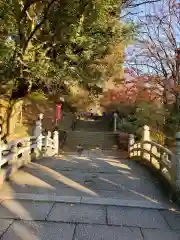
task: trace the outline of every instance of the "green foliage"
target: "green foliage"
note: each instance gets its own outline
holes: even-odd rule
[[[45,96],[45,94],[43,92],[39,91],[35,92],[31,92],[28,96],[30,100],[39,101],[43,101],[47,100],[47,96]]]
[[[42,83],[51,87],[56,80],[58,86],[64,84],[76,84],[86,89],[94,94],[101,92],[99,84],[106,80],[106,76],[111,77],[115,71],[106,71],[112,66],[103,63],[103,59],[112,53],[115,46],[121,43],[125,46],[135,33],[135,29],[134,25],[120,22],[121,1],[117,0],[100,1],[96,0],[50,0],[44,1],[10,0],[0,1],[0,65],[1,81],[8,82],[12,82],[12,88],[27,89],[23,91],[24,95],[31,91],[33,85],[41,87]],[[116,59],[116,63],[119,69],[121,66],[123,57],[119,55]],[[124,52],[123,46],[121,52]]]
[[[122,131],[126,132],[130,134],[136,133],[137,129],[138,129],[138,125],[130,121],[128,120],[130,119],[122,119],[122,120],[118,122],[117,128]]]
[[[138,104],[136,110],[136,116],[138,120],[141,125],[147,125],[151,127],[152,128],[162,130],[163,128],[165,116],[165,110],[162,105],[158,107],[158,106],[151,102],[142,102]]]
[[[165,131],[167,135],[171,138],[174,138],[175,134],[180,131],[180,113],[179,113],[175,111],[173,110],[175,109],[171,109],[172,107],[169,110],[168,108],[167,114],[165,127]]]
[[[140,103],[132,105],[127,106],[129,105],[123,106],[124,105],[119,105],[120,118],[118,124],[118,129],[129,133],[133,133],[137,135],[141,135],[142,129],[143,126],[146,125],[150,126],[151,129],[157,129],[162,131],[164,126],[165,112],[163,108],[156,105],[151,102],[140,102]],[[125,106],[126,112],[123,111],[123,110]]]

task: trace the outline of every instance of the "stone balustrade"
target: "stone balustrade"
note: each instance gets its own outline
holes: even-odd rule
[[[28,137],[20,139],[17,139],[7,143],[8,144],[2,144],[4,143],[0,142],[0,167],[3,168],[3,166],[7,165],[7,164],[17,168],[21,167],[23,165],[27,164],[32,161],[31,160],[43,157],[44,156],[52,156],[58,154],[59,148],[59,139],[58,132],[54,131],[52,135],[51,132],[47,132],[47,134],[43,135],[42,130],[42,115],[40,114],[37,122],[35,127],[33,136]]]
[[[142,139],[138,142],[135,141],[135,136],[131,134],[130,136],[129,134],[129,155],[130,159],[134,159],[142,161],[142,162],[156,170],[157,174],[164,178],[170,187],[171,198],[175,196],[176,200],[180,200],[180,133],[176,133],[176,152],[174,153],[170,151],[170,150],[159,144],[151,140],[150,135],[150,129],[148,126],[144,126]]]

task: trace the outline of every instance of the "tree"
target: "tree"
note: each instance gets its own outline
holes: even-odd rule
[[[125,80],[120,83],[122,84],[114,85],[114,89],[112,85],[110,89],[107,88],[103,95],[101,99],[101,105],[108,111],[113,111],[117,110],[119,114],[118,127],[121,131],[132,133],[139,135],[141,132],[143,125],[148,125],[152,128],[157,130],[163,130],[164,122],[164,117],[166,116],[166,112],[162,104],[162,92],[154,84],[156,76],[153,77],[146,74],[139,76],[131,69],[125,69]]]
[[[6,54],[7,61],[2,66],[3,68],[2,73],[5,82],[10,81],[12,84],[12,89],[9,89],[10,98],[15,99],[24,96],[30,89],[32,85],[31,71],[32,63],[37,64],[35,57],[35,53],[39,51],[39,49],[35,47],[32,41],[37,35],[45,21],[47,17],[49,11],[52,5],[55,1],[51,0],[42,2],[37,0],[27,1],[20,1],[16,0],[12,2],[13,1],[6,0],[5,2],[1,2],[1,20],[3,24],[1,33],[1,40],[5,46],[6,45],[11,46],[11,50],[9,54]],[[17,89],[21,91],[18,96]],[[17,90],[14,92],[10,90],[12,90]],[[41,61],[38,62],[41,63]]]
[[[154,84],[158,85],[158,88],[162,90],[163,94],[163,102],[166,106],[173,102],[175,112],[178,112],[180,108],[180,96],[179,92],[180,88],[180,59],[176,53],[178,46],[179,42],[178,42],[180,31],[180,5],[172,0],[164,0],[157,3],[152,3],[149,9],[149,13],[147,13],[148,9],[146,9],[146,15],[144,16],[138,17],[139,24],[141,25],[141,30],[137,44],[131,51],[132,55],[128,60],[129,64],[135,68],[140,75],[146,72],[150,75],[155,75]]]
[[[126,74],[126,76],[124,80],[119,84],[114,84],[114,87],[110,89],[106,89],[108,90],[104,92],[104,96],[102,102],[106,103],[107,102],[111,102],[115,101],[120,103],[137,104],[137,103],[145,101],[146,102],[150,102],[150,101],[157,105],[160,105],[162,101],[162,92],[160,88],[159,90],[155,84],[157,80],[156,81],[156,76],[153,76],[145,74],[140,76],[136,75],[132,77]],[[127,72],[127,69],[125,69],[125,72]]]
[[[24,89],[19,96],[27,94],[31,89],[34,82],[40,81],[40,82],[55,78],[62,82],[62,78],[67,78],[73,82],[75,81],[88,88],[89,84],[96,83],[104,79],[106,75],[112,76],[111,64],[107,63],[106,57],[114,53],[114,47],[122,48],[121,52],[125,51],[122,44],[134,35],[135,29],[132,23],[128,25],[120,22],[120,15],[123,9],[128,7],[132,8],[145,3],[145,1],[138,2],[134,1],[128,1],[120,2],[119,0],[101,1],[93,0],[87,1],[73,0],[48,0],[44,1],[36,0],[16,0],[14,1],[6,0],[0,2],[1,9],[0,16],[2,23],[2,37],[4,45],[10,45],[11,51],[7,56],[7,63],[2,66],[2,75],[7,79],[13,80],[12,88],[19,89]],[[122,57],[116,56],[115,73],[122,63]],[[14,92],[14,98],[19,97]]]
[[[99,80],[101,76],[100,70],[97,67],[97,60],[102,58],[116,42],[122,41],[123,35],[120,31],[119,15],[120,13],[120,3],[116,0],[105,2],[92,1],[52,0],[43,1],[37,0],[11,1],[7,0],[4,2],[0,1],[1,11],[0,16],[2,21],[1,34],[1,49],[6,52],[2,61],[2,73],[5,81],[14,79],[13,84],[13,88],[21,88],[26,89],[21,95],[25,94],[32,88],[33,81],[46,80],[42,78],[51,78],[59,76],[59,80],[67,76],[70,81],[70,75],[73,81],[78,79],[81,84]],[[7,44],[10,50],[8,54]],[[5,57],[7,61],[4,61]]]
[[[47,39],[51,38],[51,41],[45,41],[48,43],[45,47],[48,49],[48,53],[52,58],[58,68],[62,69],[63,77],[64,79],[68,75],[68,82],[70,81],[69,76],[71,76],[71,84],[78,84],[87,89],[94,85],[98,84],[103,80],[107,79],[107,72],[110,67],[107,63],[107,57],[113,54],[115,45],[117,47],[125,41],[128,37],[128,33],[130,34],[135,29],[126,26],[119,21],[119,16],[121,7],[119,1],[102,1],[101,3],[97,1],[75,1],[71,7],[71,12],[62,10],[68,8],[68,1],[64,2],[63,8],[56,7],[56,12],[53,8],[49,24],[42,34],[42,39],[45,35]],[[118,61],[115,63],[118,64],[121,69],[120,60],[122,65],[123,56],[119,56]],[[68,21],[60,21],[59,16],[64,19],[68,19]],[[124,47],[121,47],[121,52],[124,51]]]

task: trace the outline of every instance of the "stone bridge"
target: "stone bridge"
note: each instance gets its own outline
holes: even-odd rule
[[[97,120],[93,122],[78,120],[72,130],[64,131],[59,131],[59,139],[57,131],[51,137],[51,133],[42,134],[41,118],[37,122],[33,138],[21,139],[1,146],[0,152],[1,172],[0,213],[0,239],[7,240],[113,240],[159,240],[180,239],[180,210],[177,204],[179,197],[179,134],[177,134],[176,147],[176,154],[150,140],[149,128],[145,125],[142,140],[136,143],[134,136],[130,134],[127,143],[122,134],[111,131],[107,125]],[[121,149],[121,143],[128,145],[128,152]]]

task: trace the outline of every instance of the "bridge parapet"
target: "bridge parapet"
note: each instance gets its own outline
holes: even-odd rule
[[[43,134],[42,127],[42,118],[43,118],[42,114],[40,114],[37,122],[35,127],[33,136],[28,137],[11,141],[6,144],[5,144],[0,141],[0,167],[2,171],[1,170],[0,179],[0,185],[7,178],[16,170],[20,167],[27,164],[31,162],[31,160],[37,159],[42,157],[45,156],[52,156],[58,154],[59,148],[59,138],[57,130],[52,133],[48,131],[46,134]],[[1,140],[1,135],[0,138]]]
[[[129,136],[129,158],[139,160],[152,168],[161,178],[161,179],[165,180],[169,187],[170,191],[170,197],[176,200],[180,201],[180,132],[176,134],[176,149],[175,153],[174,153],[167,148],[151,140],[150,133],[150,129],[148,126],[144,126],[143,131],[142,139],[138,142],[135,141],[135,136],[131,134]]]

